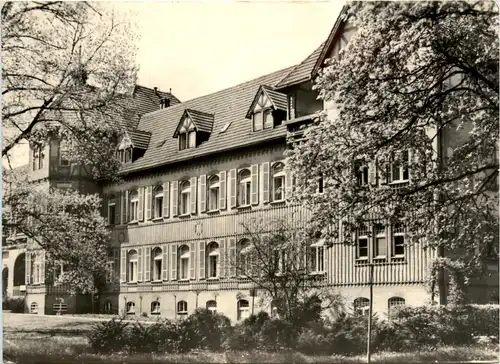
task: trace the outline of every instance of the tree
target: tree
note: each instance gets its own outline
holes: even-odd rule
[[[375,214],[383,221],[403,224],[409,244],[421,241],[427,247],[437,248],[441,257],[434,263],[460,273],[458,285],[465,286],[470,278],[483,272],[487,261],[498,244],[498,116],[498,8],[494,2],[480,1],[467,2],[462,1],[418,2],[355,2],[348,4],[344,20],[353,24],[357,30],[338,59],[333,59],[319,74],[316,87],[327,104],[335,106],[335,111],[323,112],[304,132],[302,140],[295,142],[288,154],[296,182],[294,195],[313,212],[309,228],[313,231],[320,231],[329,238],[351,244],[353,235],[363,224],[369,214]],[[324,193],[316,194],[314,190],[318,177],[324,180]],[[330,228],[340,220],[343,224],[340,230]],[[395,184],[390,181],[410,179],[407,183]]]
[[[3,140],[2,157],[8,157],[12,150],[24,141],[29,141],[33,147],[43,145],[49,136],[64,138],[68,141],[71,160],[79,164],[92,166],[88,171],[95,177],[102,177],[116,171],[118,164],[113,156],[117,133],[121,123],[136,121],[124,100],[134,86],[136,73],[134,35],[131,24],[127,19],[121,20],[109,5],[85,2],[21,2],[6,2],[1,9],[2,31],[2,122],[4,136]]]
[[[50,277],[54,270],[63,266],[63,273],[59,278],[61,282],[70,284],[72,290],[81,293],[97,293],[105,282],[106,275],[113,273],[108,271],[107,262],[110,243],[110,232],[107,228],[107,224],[100,214],[101,200],[98,195],[82,195],[74,191],[37,189],[27,182],[26,175],[10,172],[7,181],[14,183],[14,188],[5,189],[3,200],[3,206],[10,206],[4,213],[2,225],[7,228],[12,228],[28,237],[28,245],[34,244],[37,249],[43,249],[45,253],[46,275]]]
[[[323,275],[310,275],[311,261],[311,244],[319,239],[305,235],[305,231],[292,222],[279,218],[265,222],[257,219],[248,220],[242,224],[244,231],[245,239],[240,241],[236,249],[236,253],[230,264],[235,267],[235,273],[239,276],[247,277],[254,285],[270,299],[272,306],[276,308],[279,316],[300,327],[306,326],[304,320],[314,320],[325,309],[339,302],[337,295],[327,289]]]

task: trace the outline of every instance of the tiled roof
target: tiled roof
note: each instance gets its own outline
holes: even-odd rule
[[[130,130],[132,131],[128,131],[129,137],[130,135],[131,142],[135,149],[136,148],[143,149],[147,149],[151,138],[151,133],[149,132],[144,131],[140,130]]]
[[[192,109],[186,109],[181,120],[183,119],[185,115],[189,116],[194,124],[197,130],[202,132],[211,133],[213,128],[214,119],[214,115],[196,110]],[[179,130],[179,126],[173,136],[176,137]]]
[[[275,89],[279,89],[294,85],[303,82],[307,81],[311,79],[312,72],[317,61],[323,49],[324,43],[322,43],[317,49],[302,62],[294,68],[281,80],[276,84]]]
[[[261,85],[258,90],[247,112],[246,117],[251,118],[256,103],[257,103],[262,91],[266,95],[272,103],[275,109],[279,109],[282,110],[287,111],[287,95],[283,93],[275,91],[270,87],[265,85]]]
[[[167,98],[170,102],[170,106],[172,106],[181,103],[175,96],[170,93],[164,92],[157,90],[151,89],[143,86],[137,85],[134,90],[134,95],[133,102],[135,109],[136,113],[141,116],[147,113],[155,111],[160,109],[160,100],[163,98]]]
[[[272,130],[264,130],[253,132],[251,122],[245,118],[248,107],[252,102],[256,92],[262,84],[273,86],[286,75],[290,72],[291,68],[287,68],[212,94],[207,95],[154,112],[142,116],[138,126],[140,130],[147,131],[152,134],[149,146],[143,157],[139,158],[132,163],[124,166],[122,172],[127,173],[172,163],[189,160],[196,157],[225,150],[229,150],[264,141],[284,137],[286,133],[286,128],[283,124]],[[186,109],[213,115],[213,130],[209,139],[195,148],[178,151],[178,145],[172,137]],[[224,132],[220,132],[226,124],[231,124]]]

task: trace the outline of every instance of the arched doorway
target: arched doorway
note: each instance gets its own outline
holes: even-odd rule
[[[3,269],[2,274],[2,289],[3,295],[5,298],[6,294],[8,285],[8,269],[7,267]]]
[[[24,252],[17,257],[15,262],[14,267],[13,285],[16,286],[25,285],[25,268],[26,270],[25,264],[26,256]]]

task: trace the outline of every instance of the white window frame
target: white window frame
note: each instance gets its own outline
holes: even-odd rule
[[[188,313],[188,306],[187,301],[181,300],[182,301],[178,301],[177,304],[176,311],[177,315],[187,315]]]
[[[161,305],[159,301],[157,300],[156,300],[151,303],[151,314],[154,315],[160,315],[161,311]]]
[[[164,201],[163,200],[163,187],[161,186],[157,186],[154,188],[153,209],[153,213],[154,219],[158,219],[163,218],[163,205]]]
[[[209,279],[212,278],[218,278],[219,276],[219,269],[220,265],[219,260],[219,244],[215,242],[212,242],[208,244],[207,249],[207,276]],[[213,264],[215,264],[215,270],[215,274],[211,274],[214,273],[213,267]]]
[[[376,259],[386,259],[387,257],[388,245],[387,232],[387,228],[384,224],[382,227],[374,226],[373,228],[374,232],[373,237],[374,235],[373,242],[373,258]],[[379,245],[378,243],[379,239],[380,239],[384,239],[385,249],[385,254],[378,254],[377,249],[378,251]]]
[[[272,129],[274,126],[274,117],[272,113],[272,108],[267,108],[263,110],[262,110],[263,128],[264,129]],[[269,115],[271,121],[269,126],[269,124],[267,124],[266,126],[266,115]]]
[[[410,172],[408,167],[406,168],[402,165],[396,165],[392,162],[390,165],[390,183],[393,184],[405,183],[409,181],[410,177]],[[394,172],[393,174],[394,169],[397,169],[399,173],[399,178],[397,179],[394,178]],[[407,162],[411,161],[410,160],[410,153],[411,152],[407,151]],[[404,174],[406,170],[407,177],[405,179]]]
[[[273,202],[281,202],[285,200],[286,177],[285,168],[284,164],[281,162],[276,162],[278,163],[273,164],[272,169],[273,173],[272,182],[272,198]],[[277,191],[276,182],[277,179],[280,179],[282,181],[281,190],[281,198],[277,199],[276,196]]]
[[[133,249],[127,252],[127,282],[132,283],[136,283],[138,279],[138,254],[137,250]],[[135,254],[135,257],[133,257],[133,254]]]
[[[179,280],[189,280],[190,276],[190,256],[191,254],[190,249],[188,245],[182,245],[179,249],[179,263],[178,270]]]
[[[353,306],[355,315],[362,316],[367,316],[369,313],[370,300],[364,297],[357,297],[353,302]]]
[[[218,175],[213,175],[208,178],[207,204],[207,209],[209,212],[214,211],[218,211],[219,209],[220,187],[220,180]]]
[[[253,130],[254,131],[258,131],[263,130],[264,126],[264,123],[263,110],[256,110],[253,114],[252,118]],[[260,115],[260,120],[257,119],[258,115]],[[258,124],[257,125],[257,120],[260,123]]]
[[[135,302],[131,301],[128,301],[126,304],[126,314],[129,315],[135,315]]]
[[[180,184],[180,209],[181,215],[189,215],[191,212],[191,186],[190,182],[186,180],[187,181],[182,181]]]
[[[191,149],[192,148],[196,148],[196,132],[195,130],[191,130],[187,132],[187,148]]]
[[[129,195],[129,222],[137,222],[138,220],[139,197],[138,191],[136,190],[132,190]]]
[[[321,239],[321,240],[311,245],[310,250],[311,248],[311,256],[312,266],[311,273],[324,273],[325,271],[325,252],[324,239]]]
[[[405,232],[404,227],[403,225],[400,225],[396,224],[398,225],[393,225],[392,228],[391,247],[392,257],[397,258],[404,258],[405,256],[405,244],[406,236]],[[403,254],[396,254],[396,237],[403,237],[403,244],[401,245],[403,249]]]
[[[178,135],[179,141],[179,150],[184,150],[188,148],[188,138],[187,133],[181,133]]]
[[[363,228],[359,229],[358,230],[356,234],[356,260],[367,261],[369,260],[369,254],[370,238],[369,233],[370,235],[370,230],[368,226],[365,225]],[[362,239],[366,239],[366,255],[361,256],[360,251],[361,251],[360,244],[360,240]]]
[[[152,281],[160,281],[162,280],[163,258],[162,259],[163,252],[161,248],[158,247],[153,250],[152,254],[151,275]]]
[[[394,308],[406,305],[406,300],[402,297],[398,296],[394,296],[388,299],[388,314],[389,318],[391,316],[391,312]]]
[[[206,304],[206,309],[215,314],[216,312],[217,314],[217,302],[214,300],[208,300]]]
[[[238,205],[242,207],[251,206],[251,171],[247,168],[238,171]],[[243,173],[248,173],[248,177],[242,177]]]
[[[241,321],[249,317],[250,315],[250,309],[248,300],[243,299],[239,299],[237,303],[237,321]]]
[[[115,225],[116,221],[116,198],[114,195],[110,195],[108,198],[107,215],[107,219],[108,225]]]

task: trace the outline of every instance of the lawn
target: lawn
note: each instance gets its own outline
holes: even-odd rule
[[[39,363],[77,363],[81,364],[92,363],[132,364],[139,363],[288,363],[365,363],[365,356],[349,357],[335,356],[313,357],[295,353],[232,352],[220,353],[201,352],[192,354],[176,355],[172,354],[164,355],[99,355],[93,354],[88,346],[85,334],[98,319],[67,316],[43,316],[3,313],[4,339],[4,363],[30,364]],[[454,348],[450,347],[413,353],[378,353],[373,356],[373,363],[407,363],[442,362],[476,360],[492,362],[498,362],[498,352],[496,347],[470,347]]]

